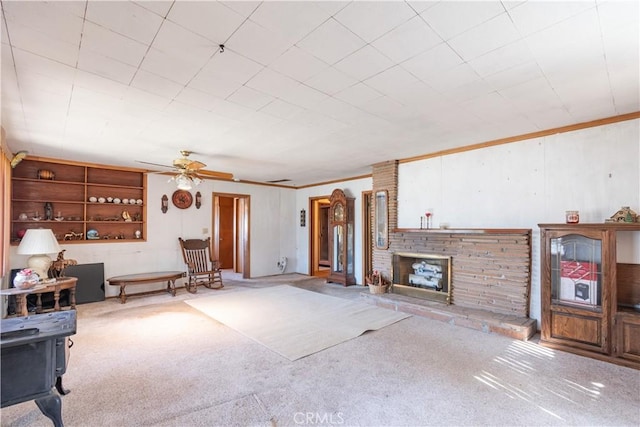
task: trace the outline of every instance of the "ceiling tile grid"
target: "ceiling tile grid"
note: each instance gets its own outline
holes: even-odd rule
[[[71,159],[141,167],[132,160],[125,160],[118,149],[131,151],[127,158],[169,164],[181,148],[203,154],[203,162],[244,179],[263,182],[288,176],[290,185],[297,186],[347,177],[371,164],[391,159],[419,156],[430,152],[628,113],[640,110],[640,66],[639,3],[633,0],[607,1],[305,1],[301,2],[213,1],[24,2],[2,0],[2,123],[12,150],[26,149],[38,156],[64,153]],[[335,159],[338,149],[343,160]]]

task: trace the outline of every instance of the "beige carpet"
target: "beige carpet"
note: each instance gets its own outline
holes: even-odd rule
[[[200,311],[292,361],[323,350],[359,336],[368,330],[377,330],[406,318],[411,315],[373,306],[363,302],[343,299],[285,285],[281,285],[268,288],[256,289],[184,301]]]

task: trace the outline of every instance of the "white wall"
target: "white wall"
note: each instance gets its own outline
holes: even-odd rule
[[[206,238],[212,235],[213,192],[249,195],[251,199],[250,238],[251,276],[256,277],[280,274],[277,263],[281,256],[287,256],[293,264],[287,271],[295,267],[296,252],[294,239],[297,216],[295,209],[295,190],[230,182],[206,180],[190,192],[194,195],[197,190],[202,194],[202,207],[196,210],[195,203],[188,209],[178,209],[171,202],[171,195],[176,189],[174,183],[167,183],[168,176],[153,174],[148,176],[147,195],[147,242],[118,243],[72,244],[61,245],[62,249],[66,249],[65,258],[77,260],[79,264],[103,262],[105,269],[105,278],[120,275],[156,271],[185,270],[177,238]],[[28,257],[16,254],[16,246],[11,248],[10,262],[11,268],[23,268]],[[148,284],[127,288],[127,294],[165,288],[163,284]],[[164,193],[169,197],[169,208],[166,214],[161,213],[161,198]],[[106,285],[106,296],[118,296],[119,288]]]
[[[433,212],[433,226],[445,223],[454,228],[531,228],[533,235],[532,264],[531,317],[540,320],[540,242],[539,223],[564,223],[566,210],[579,210],[581,222],[603,222],[624,205],[640,212],[640,120],[634,120],[509,144],[403,164],[399,168],[398,211],[398,228],[420,228],[420,217],[428,210]],[[640,263],[640,232],[619,235],[618,250],[618,262]]]
[[[362,191],[371,191],[372,185],[372,178],[364,178],[362,179],[352,180],[343,182],[316,186],[297,190],[296,193],[296,204],[295,208],[298,215],[297,222],[296,240],[297,266],[296,272],[309,275],[309,198],[324,196],[329,197],[334,189],[339,188],[343,190],[347,197],[354,197],[354,231],[355,247],[354,262],[356,283],[363,284],[362,247]],[[299,211],[305,209],[307,213],[307,224],[304,228],[299,226]]]

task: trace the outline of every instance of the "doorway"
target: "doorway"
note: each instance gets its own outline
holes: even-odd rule
[[[241,194],[217,193],[212,193],[213,205],[212,209],[213,249],[213,256],[220,261],[221,269],[231,269],[236,273],[241,273],[243,278],[250,278],[250,262],[249,249],[250,245],[249,232],[250,204],[250,196]]]
[[[330,271],[329,248],[329,209],[330,203],[328,195],[309,199],[310,222],[309,233],[310,248],[309,257],[309,275],[317,277],[327,277]]]

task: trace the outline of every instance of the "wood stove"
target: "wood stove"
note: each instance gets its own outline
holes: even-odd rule
[[[68,337],[76,333],[76,310],[68,310],[30,316],[5,319],[0,320],[1,335],[0,339],[1,367],[0,398],[1,408],[33,399],[44,415],[51,419],[55,426],[62,426],[61,401],[59,394],[54,391],[54,386],[60,394],[68,393],[62,388],[61,377],[66,371],[66,364],[68,357]]]

